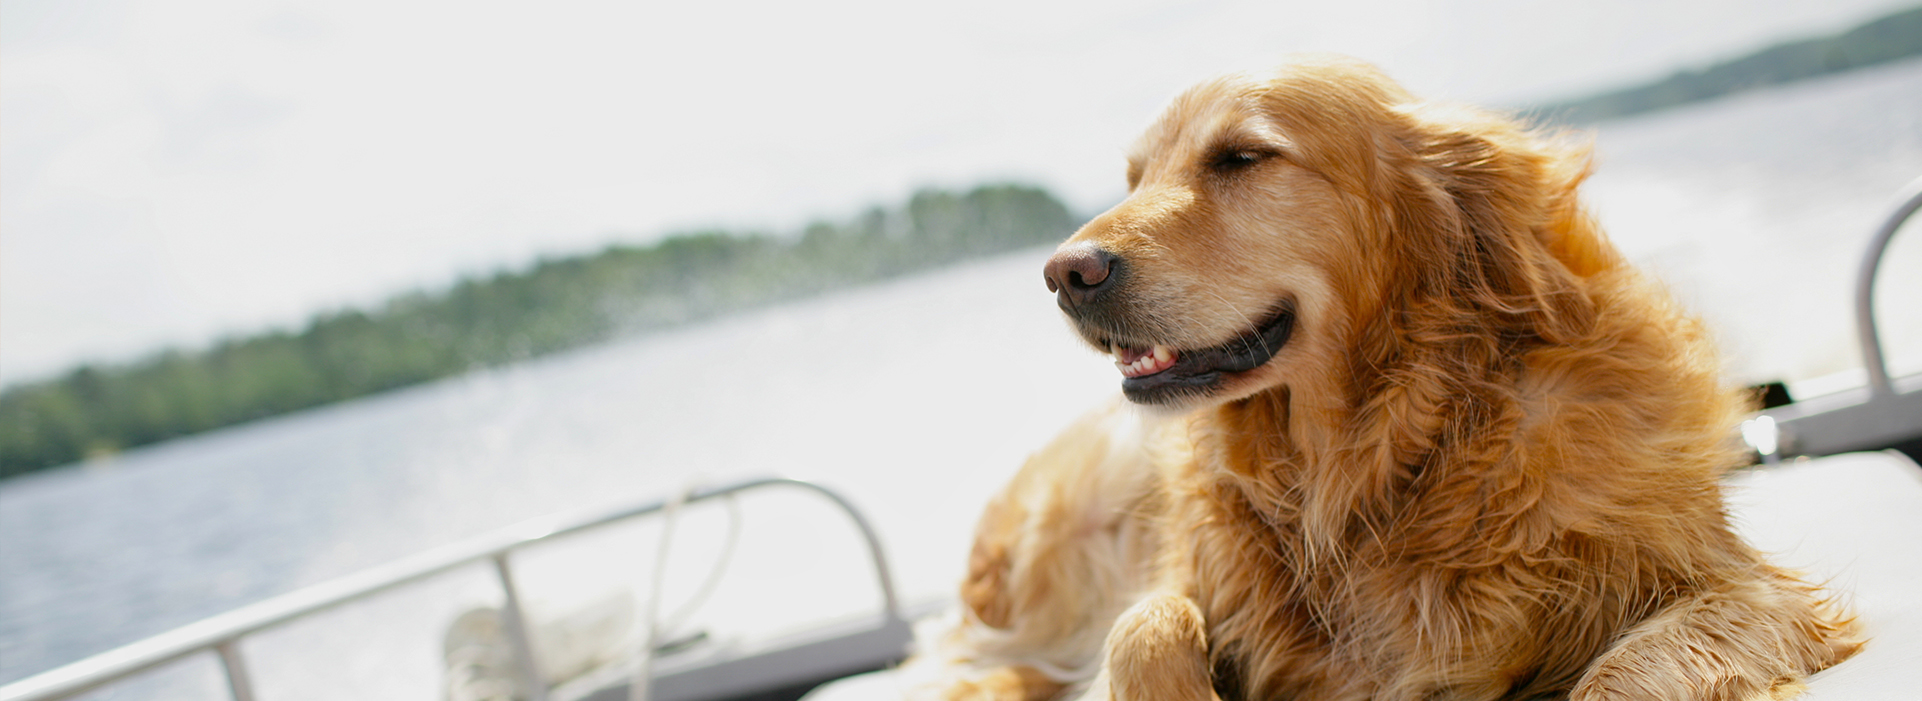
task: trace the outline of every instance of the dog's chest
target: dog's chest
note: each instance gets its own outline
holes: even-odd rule
[[[1264,511],[1245,498],[1216,500],[1206,508],[1185,510],[1206,517],[1179,527],[1193,545],[1193,593],[1207,620],[1216,691],[1224,700],[1302,697],[1327,698],[1370,698],[1378,692],[1368,687],[1389,679],[1414,679],[1433,666],[1436,637],[1466,642],[1476,622],[1461,614],[1468,609],[1447,578],[1411,565],[1392,545],[1407,534],[1394,524],[1371,532],[1363,523],[1328,546],[1317,548],[1290,514],[1297,506],[1271,503]]]

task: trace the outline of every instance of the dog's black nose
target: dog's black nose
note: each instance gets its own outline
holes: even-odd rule
[[[1113,288],[1118,277],[1115,268],[1119,258],[1089,242],[1061,249],[1049,259],[1044,269],[1044,275],[1049,291],[1057,293],[1060,304],[1065,309],[1079,306],[1092,301],[1104,291]]]

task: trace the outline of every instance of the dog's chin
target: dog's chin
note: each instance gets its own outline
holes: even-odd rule
[[[1123,376],[1122,391],[1133,403],[1169,409],[1186,409],[1210,402],[1231,399],[1237,388],[1247,383],[1239,381],[1266,364],[1285,347],[1292,335],[1296,321],[1295,305],[1286,301],[1265,319],[1224,343],[1202,348],[1182,348],[1156,343],[1135,343],[1088,334],[1090,343],[1113,352]]]

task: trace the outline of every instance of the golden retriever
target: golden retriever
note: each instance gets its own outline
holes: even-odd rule
[[[1729,530],[1717,480],[1743,457],[1729,437],[1747,402],[1723,382],[1706,331],[1614,251],[1576,197],[1590,166],[1585,149],[1482,111],[1416,100],[1368,65],[1333,57],[1307,57],[1272,73],[1209,80],[1178,97],[1130,153],[1127,199],[1081,228],[1047,262],[1045,281],[1081,338],[1117,359],[1127,400],[1091,414],[1030,460],[987,509],[979,525],[958,613],[924,633],[921,651],[903,670],[915,697],[961,700],[1523,699],[1564,693],[1575,699],[1771,699],[1796,695],[1803,677],[1846,658],[1861,645],[1858,625],[1814,587],[1771,565]]]

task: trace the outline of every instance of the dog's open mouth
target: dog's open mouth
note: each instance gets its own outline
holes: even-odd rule
[[[1202,349],[1178,349],[1166,345],[1126,346],[1113,342],[1108,345],[1123,376],[1123,392],[1131,401],[1148,404],[1165,403],[1185,397],[1205,395],[1223,380],[1225,375],[1255,369],[1268,361],[1286,344],[1291,334],[1295,318],[1293,304],[1284,303],[1273,315],[1226,343]]]

